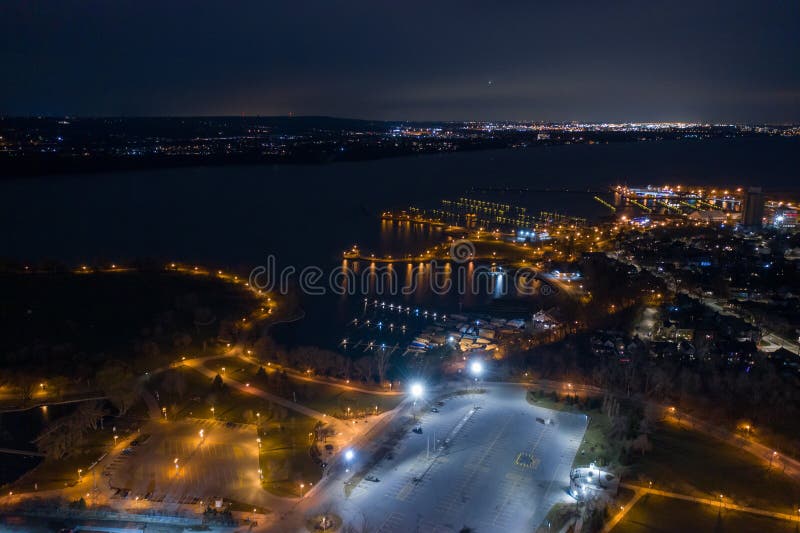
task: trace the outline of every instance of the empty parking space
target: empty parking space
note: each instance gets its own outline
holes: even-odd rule
[[[587,425],[586,416],[548,411],[527,404],[523,388],[489,384],[486,394],[459,396],[449,399],[437,414],[428,411],[418,413],[422,434],[409,432],[395,448],[392,459],[384,459],[369,473],[381,481],[361,481],[352,493],[351,501],[378,531],[457,531],[466,526],[481,531],[530,531],[540,522],[555,502],[566,499],[569,470]],[[551,418],[554,424],[542,424],[536,418]]]

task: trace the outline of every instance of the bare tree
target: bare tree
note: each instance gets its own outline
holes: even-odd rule
[[[131,370],[125,365],[118,361],[110,361],[96,374],[96,380],[99,386],[106,395],[111,403],[116,407],[120,415],[124,415],[133,405],[138,397],[139,387],[136,378]]]
[[[386,380],[386,375],[388,368],[391,356],[391,352],[383,348],[376,350],[375,361],[379,379],[381,386]]]

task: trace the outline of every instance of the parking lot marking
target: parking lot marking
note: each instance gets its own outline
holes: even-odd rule
[[[524,452],[519,454],[518,454],[515,460],[515,464],[520,467],[527,469],[535,469],[538,467],[540,460],[530,454]]]

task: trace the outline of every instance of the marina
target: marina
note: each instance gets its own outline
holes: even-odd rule
[[[365,299],[361,314],[351,319],[345,326],[346,335],[336,346],[344,352],[365,353],[379,351],[385,352],[390,357],[396,354],[403,356],[427,354],[445,347],[465,353],[480,352],[485,355],[498,350],[498,342],[523,333],[530,323],[522,318],[507,319],[474,313],[445,314],[438,311],[400,304],[389,301]]]

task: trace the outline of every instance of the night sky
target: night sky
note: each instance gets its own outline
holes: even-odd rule
[[[0,4],[0,113],[9,115],[324,115],[397,120],[551,120],[622,121],[677,120],[731,122],[799,122],[800,113],[800,4],[797,0],[707,1],[457,1],[232,1],[51,1],[7,0]]]

